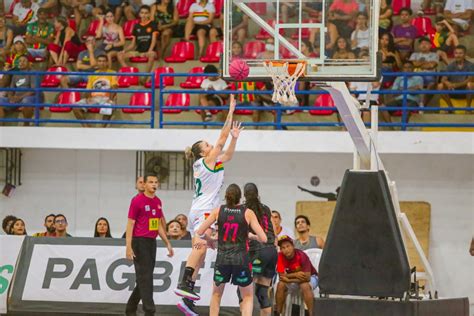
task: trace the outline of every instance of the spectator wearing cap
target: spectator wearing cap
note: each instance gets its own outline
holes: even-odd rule
[[[272,210],[271,215],[271,219],[275,234],[278,238],[281,236],[288,236],[294,239],[294,235],[293,231],[281,225],[282,222],[281,213],[275,210]]]
[[[15,216],[11,215],[8,215],[4,217],[2,221],[2,228],[5,233],[5,234],[9,235],[10,234],[10,230],[12,225],[17,218]]]
[[[13,70],[18,70],[19,68],[19,58],[22,56],[26,56],[31,62],[31,58],[28,52],[27,47],[25,43],[25,41],[22,36],[16,36],[14,39],[14,44],[12,48],[5,61],[4,70],[8,71]]]
[[[16,218],[15,222],[14,220],[10,228],[10,235],[21,236],[27,235],[25,222],[21,219],[20,218]]]
[[[445,5],[444,10],[443,16],[447,19],[452,20],[457,27],[464,31],[468,30],[473,16],[474,6],[474,2],[471,0],[447,0]]]
[[[449,75],[447,76],[443,76],[440,83],[438,85],[438,90],[470,90],[474,89],[474,76],[462,75]],[[462,45],[458,45],[454,52],[455,61],[449,64],[446,70],[448,72],[474,72],[474,64],[466,59],[466,47]],[[455,94],[451,95],[447,94],[442,94],[441,97],[448,105],[451,109],[453,106],[453,102],[452,104],[451,98],[462,98],[466,97],[462,94]],[[472,102],[472,94],[467,94],[467,106],[470,107]]]
[[[35,95],[35,91],[8,91],[7,96],[5,97],[0,97],[0,104],[19,104],[23,105],[21,109],[24,119],[32,119],[34,112],[34,108],[32,104],[36,101]],[[36,81],[35,76],[26,74],[14,74],[11,79],[10,88],[28,89],[32,89],[36,88]],[[24,72],[30,71],[30,61],[26,55],[21,55],[18,59],[18,70]],[[31,122],[25,121],[23,126],[29,126]],[[40,97],[38,101],[40,104],[42,101],[42,96],[40,93]]]
[[[13,40],[15,36],[22,36],[26,34],[27,28],[27,24],[33,22],[37,21],[37,12],[40,6],[36,3],[34,3],[30,0],[22,0],[14,6],[13,15],[11,23],[7,25],[7,34],[6,48],[8,49],[12,46]]]
[[[67,229],[68,225],[67,218],[62,214],[57,214],[54,219],[54,223],[56,230],[56,237],[72,237],[71,235],[67,233]]]
[[[43,8],[40,8],[37,13],[37,21],[29,23],[26,30],[26,42],[28,45],[27,49],[30,55],[34,58],[40,57],[41,58],[48,58],[47,46],[53,42],[54,38],[54,26],[47,21],[48,17],[47,10]]]
[[[295,227],[298,237],[294,242],[295,248],[302,250],[305,250],[313,248],[324,249],[324,240],[320,237],[310,235],[310,221],[308,217],[304,215],[298,215],[295,219]]]
[[[275,298],[276,298],[276,315],[282,315],[284,304],[288,293],[301,292],[304,302],[308,310],[308,315],[311,316],[313,311],[314,290],[318,285],[318,275],[307,254],[303,251],[295,248],[292,238],[288,236],[281,236],[278,240],[278,244],[280,251],[278,255],[277,268],[277,272],[279,276]]]
[[[216,93],[213,93],[213,91],[222,91],[228,88],[228,84],[223,79],[218,76],[210,76],[202,81],[201,85],[201,89],[211,92],[207,94],[201,94],[199,98],[201,106],[222,106],[227,95],[220,95]],[[215,74],[220,73],[216,66],[212,65],[207,65],[204,69],[204,73],[209,74]],[[201,117],[203,121],[208,122],[212,120],[212,115],[211,111],[207,110],[203,110],[201,113]]]
[[[436,72],[438,65],[439,61],[439,57],[437,53],[431,51],[431,41],[427,38],[423,37],[418,40],[419,44],[419,51],[412,54],[409,59],[413,64],[416,72]],[[434,89],[436,86],[436,76],[422,76],[423,80],[424,88],[430,90]],[[426,106],[431,99],[432,95],[428,94],[423,97],[423,102]]]
[[[46,230],[45,232],[36,233],[31,236],[36,237],[56,237],[54,221],[55,217],[55,214],[50,214],[46,216],[44,220],[44,226]]]
[[[413,44],[415,39],[417,35],[417,31],[416,27],[411,24],[411,17],[413,13],[410,8],[402,8],[400,11],[400,24],[394,26],[392,30],[394,37],[395,46],[399,50],[402,60],[407,59],[409,55],[413,52]]]

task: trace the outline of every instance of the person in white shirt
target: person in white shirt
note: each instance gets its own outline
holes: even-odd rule
[[[208,36],[214,19],[215,13],[215,7],[213,3],[208,0],[201,0],[196,3],[192,4],[189,10],[189,15],[185,25],[185,40],[190,41],[191,35],[196,35],[198,40],[199,52],[199,58],[203,55],[204,48],[206,40],[206,36]]]
[[[22,36],[26,34],[27,24],[33,22],[37,21],[37,12],[40,6],[36,3],[34,3],[30,0],[22,0],[14,6],[12,21],[7,26],[7,30],[6,37],[7,37],[6,44],[6,48],[7,50],[12,46],[14,37],[20,35]]]
[[[285,236],[285,235],[290,237],[293,239],[295,238],[293,230],[281,225],[282,219],[281,220],[281,215],[278,211],[274,210],[272,210],[271,215],[271,219],[274,230],[274,232],[277,238],[276,237],[277,241],[281,236]]]
[[[201,106],[221,106],[225,103],[224,100],[226,97],[226,95],[220,95],[211,91],[222,91],[228,88],[228,84],[222,78],[215,76],[210,76],[204,80],[201,84],[201,89],[212,92],[208,94],[201,94],[199,98]],[[212,112],[217,112],[214,110],[205,110],[200,112],[203,122],[208,122],[212,120]],[[213,65],[207,65],[204,69],[204,74],[214,74],[219,73],[218,69]]]
[[[351,36],[351,47],[355,50],[356,56],[360,50],[368,50],[369,46],[369,42],[370,35],[367,23],[368,19],[366,12],[359,12],[357,16],[357,22],[356,27]]]
[[[445,6],[443,15],[445,19],[452,20],[460,29],[464,31],[468,30],[470,22],[471,21],[474,9],[474,0],[447,0]]]

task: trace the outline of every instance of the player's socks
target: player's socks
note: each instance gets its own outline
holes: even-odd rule
[[[183,298],[177,305],[178,309],[182,312],[187,316],[196,316],[200,315],[196,312],[195,308],[194,301],[191,300],[186,298]]]
[[[176,295],[184,297],[191,300],[199,300],[200,296],[195,293],[194,290],[194,286],[195,282],[193,281],[192,280],[192,276],[194,272],[194,268],[190,267],[186,267],[183,276],[182,280],[178,286],[174,291]]]

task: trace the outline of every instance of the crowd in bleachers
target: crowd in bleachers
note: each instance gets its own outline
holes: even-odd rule
[[[145,64],[144,71],[173,72],[171,67],[154,67],[158,64],[179,63],[199,59],[203,67],[189,67],[188,72],[201,72],[207,64],[219,62],[222,51],[223,19],[223,0],[132,0],[128,1],[72,0],[14,0],[0,19],[0,39],[3,45],[1,56],[4,70],[48,69],[55,71],[102,72],[138,72],[137,64]],[[413,72],[434,71],[474,71],[474,66],[468,59],[472,52],[473,0],[446,0],[442,3],[429,0],[423,1],[423,9],[414,14],[407,1],[382,0],[380,10],[379,50],[382,54],[382,70],[396,72],[411,68]],[[295,42],[301,35],[303,55],[310,57],[324,56],[335,60],[368,58],[370,37],[369,22],[369,7],[364,0],[335,0],[327,3],[326,10],[322,10],[321,2],[303,2],[304,21],[315,22],[321,19],[322,12],[326,12],[326,43],[324,52],[320,51],[318,29],[305,29],[285,36]],[[232,56],[248,58],[272,58],[275,47],[273,38],[264,30],[258,27],[242,12],[234,6],[232,14]],[[138,84],[151,87],[150,79],[101,75],[93,76],[72,75],[68,76],[46,76],[40,85],[44,87],[78,87],[105,90]],[[105,106],[116,103],[116,94],[108,92],[91,92],[81,99],[79,94],[65,92],[59,96],[69,103],[99,106],[96,108],[73,108],[76,118],[84,120],[86,112],[103,114],[104,127],[114,112]],[[474,90],[474,76],[421,76],[422,84],[418,78],[410,78],[412,89]],[[36,82],[28,75],[2,75],[0,87],[35,88]],[[28,104],[33,102],[34,92],[10,92],[0,92],[1,103]],[[262,105],[270,103],[266,95],[240,95],[240,103],[246,105]],[[198,98],[200,105],[223,105],[226,101],[225,95],[212,94]],[[195,77],[180,85],[185,88],[197,88],[223,90],[229,87],[202,86],[202,79]],[[282,3],[280,10],[282,20],[292,22],[296,15],[294,5]],[[237,83],[232,88],[242,90],[267,89],[272,85],[260,83]],[[411,95],[412,105],[430,105],[431,96]],[[395,77],[384,77],[379,86],[385,89],[398,88]],[[251,3],[254,11],[268,16],[269,3]],[[400,105],[396,97],[389,101],[380,96],[376,102],[382,104]],[[454,95],[442,94],[442,98],[452,107],[451,97],[466,98],[466,95]],[[22,107],[23,118],[32,118],[34,110],[29,107]],[[205,122],[214,119],[214,111],[202,111],[202,117]],[[292,57],[290,52],[281,47],[281,58]],[[12,108],[0,106],[0,118],[5,117],[5,112]],[[301,96],[300,105],[308,105],[308,99]],[[472,101],[469,93],[465,105],[470,106]],[[66,107],[58,107],[56,111],[71,111]],[[254,113],[254,121],[259,121],[259,113]],[[186,105],[186,100],[180,100],[179,105]],[[131,109],[129,113],[145,111]],[[302,83],[300,88],[308,88]]]

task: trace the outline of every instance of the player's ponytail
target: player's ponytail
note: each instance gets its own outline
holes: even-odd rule
[[[253,183],[247,183],[244,187],[244,191],[245,203],[248,209],[250,209],[254,211],[260,223],[260,221],[263,215],[263,208],[262,204],[259,199],[257,186]]]
[[[231,208],[237,206],[240,202],[242,193],[240,187],[236,184],[230,184],[226,190],[225,197],[227,207]]]
[[[185,151],[185,155],[188,160],[192,160],[194,161],[200,158],[201,158],[201,148],[200,146],[202,141],[199,141],[195,143],[190,147],[186,147]]]

